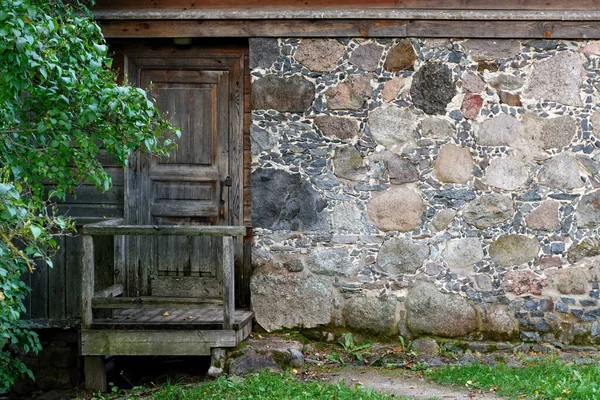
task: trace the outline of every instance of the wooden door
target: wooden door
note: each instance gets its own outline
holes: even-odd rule
[[[242,162],[242,77],[239,59],[208,58],[162,58],[164,59],[144,58],[129,61],[135,65],[136,80],[155,100],[159,109],[181,130],[181,139],[169,158],[160,159],[145,153],[139,154],[128,183],[127,193],[134,198],[127,201],[129,222],[144,225],[242,225]],[[131,295],[146,295],[180,297],[219,297],[221,293],[221,252],[222,241],[220,237],[175,237],[138,238],[133,263],[129,262],[128,291]]]

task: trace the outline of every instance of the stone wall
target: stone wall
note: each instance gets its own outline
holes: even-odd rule
[[[560,343],[593,343],[600,335],[598,296],[600,271],[600,176],[600,74],[600,42],[392,39],[252,39],[250,48],[252,83],[252,195],[254,236],[253,253],[252,302],[258,323],[267,330],[301,327],[327,332],[345,330],[381,335],[460,337],[470,340],[521,340]]]

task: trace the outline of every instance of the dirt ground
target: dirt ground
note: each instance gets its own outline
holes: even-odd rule
[[[410,371],[394,370],[385,370],[378,368],[345,367],[322,375],[321,379],[330,382],[335,382],[343,379],[348,386],[359,385],[371,388],[377,391],[395,395],[399,397],[407,397],[417,399],[470,400],[498,400],[502,398],[492,393],[470,390],[465,388],[444,386],[428,382],[418,374]]]

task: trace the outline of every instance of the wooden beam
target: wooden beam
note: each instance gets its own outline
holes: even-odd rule
[[[246,233],[246,227],[242,226],[195,226],[173,225],[129,225],[107,226],[99,226],[94,224],[84,226],[83,231],[85,235],[120,235],[143,236],[244,236]]]
[[[471,10],[467,9],[427,9],[423,8],[409,9],[390,8],[386,7],[376,8],[285,8],[279,7],[203,9],[186,9],[182,8],[162,9],[98,9],[94,11],[94,18],[98,20],[275,20],[279,19],[290,20],[334,20],[353,19],[380,20],[384,19],[393,20],[481,20],[529,21],[534,20],[557,21],[600,21],[600,12],[597,7],[586,10],[557,10],[539,9],[535,10],[511,9],[500,10],[494,9]]]
[[[115,297],[119,296],[123,294],[123,286],[120,284],[116,284],[109,287],[94,293],[94,298],[108,298]]]
[[[91,299],[92,308],[159,308],[171,306],[175,306],[179,307],[184,306],[191,306],[195,307],[208,304],[215,304],[219,305],[223,303],[222,298],[188,298],[168,297],[146,296],[142,296],[140,297],[95,297]]]
[[[210,347],[235,347],[238,343],[236,331],[232,330],[182,330],[178,331],[172,330],[81,330],[81,354],[85,356],[94,355],[104,355],[109,354],[113,355],[184,356],[207,356],[211,354]]]
[[[468,20],[368,20],[346,19],[348,20],[143,20],[122,20],[98,21],[106,38],[149,38],[204,37],[392,37],[397,38],[406,37],[506,38],[537,39],[600,39],[600,21],[556,21],[542,20],[538,21]]]
[[[81,319],[82,327],[86,328],[90,327],[93,321],[92,302],[95,281],[94,268],[94,250],[93,237],[85,234],[82,239],[81,262],[82,271],[81,294]]]
[[[98,356],[88,356],[84,357],[85,390],[93,392],[107,392],[108,388],[107,383],[105,363],[105,358],[103,354]]]

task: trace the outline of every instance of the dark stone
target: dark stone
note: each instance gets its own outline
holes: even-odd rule
[[[320,115],[315,118],[314,121],[318,128],[322,131],[325,136],[332,137],[336,137],[343,140],[351,139],[359,133],[358,125],[356,120],[350,118],[326,115]]]
[[[277,38],[251,38],[249,41],[249,58],[250,56],[249,65],[250,69],[263,68],[270,68],[278,59],[280,55],[280,51]]]
[[[253,110],[266,110],[271,109],[282,112],[305,112],[311,105],[315,96],[315,88],[313,83],[301,76],[281,77],[274,75],[268,75],[252,83],[251,98],[251,106]]]
[[[410,92],[414,105],[428,114],[445,114],[446,106],[452,99],[456,92],[456,88],[455,83],[452,77],[452,71],[445,65],[441,63],[434,62],[425,64],[413,75],[413,82]]]
[[[280,170],[259,168],[252,173],[252,200],[253,208],[252,212],[253,226],[261,228],[295,230],[312,230],[322,225],[324,221],[321,211],[326,207],[327,203],[308,182],[304,181],[299,174],[293,174]]]
[[[569,308],[567,304],[563,302],[560,302],[556,304],[556,310],[559,312],[563,313],[567,313]]]

